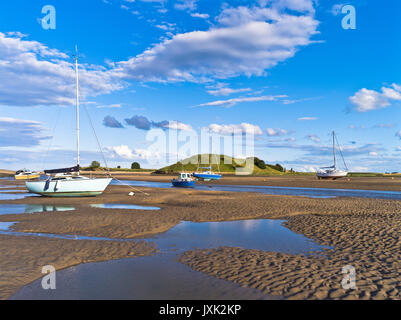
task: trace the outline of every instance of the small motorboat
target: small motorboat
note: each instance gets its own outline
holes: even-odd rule
[[[31,171],[26,169],[22,169],[24,170],[20,170],[16,171],[15,176],[14,174],[15,180],[25,180],[36,179],[40,177],[40,173],[38,172]]]
[[[221,174],[217,174],[211,171],[211,166],[207,167],[201,167],[201,169],[208,169],[208,171],[200,172],[194,172],[193,175],[197,179],[205,181],[218,180],[221,178]]]
[[[172,179],[171,182],[174,187],[193,187],[195,183],[195,181],[192,177],[190,173],[180,173],[177,179]]]

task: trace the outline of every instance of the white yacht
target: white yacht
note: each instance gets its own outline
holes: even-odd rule
[[[337,170],[335,141],[337,140],[335,134],[334,130],[332,133],[333,141],[333,153],[334,163],[332,166],[326,167],[322,167],[317,171],[316,176],[320,179],[331,179],[333,180],[341,178],[346,177],[348,173],[349,172],[338,169]],[[347,171],[348,169],[345,163],[344,158],[342,155],[341,149],[339,149],[341,155],[346,169]]]
[[[74,167],[50,170],[46,170],[43,172],[49,177],[45,180],[35,181],[27,181],[26,184],[27,189],[31,192],[45,196],[60,197],[94,196],[102,194],[112,180],[112,177],[104,178],[90,178],[80,175],[79,130],[79,91],[78,68],[78,58],[76,53],[75,58],[76,93],[76,102],[77,144],[77,163]]]

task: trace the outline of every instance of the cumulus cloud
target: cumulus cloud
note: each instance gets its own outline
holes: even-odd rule
[[[263,133],[259,126],[250,124],[248,123],[243,123],[239,124],[230,124],[226,125],[214,124],[210,124],[209,126],[209,130],[213,133],[224,135],[239,134],[247,134],[262,135]]]
[[[12,36],[0,32],[0,105],[19,106],[56,105],[69,105],[74,104],[74,89],[75,83],[74,66],[72,62],[67,60],[69,57],[64,53],[58,50],[49,48],[37,41],[31,41],[23,39],[21,34],[15,32]],[[111,92],[122,88],[123,86],[118,77],[115,77],[111,71],[95,65],[80,65],[80,84],[81,94],[87,96],[94,96]]]
[[[266,130],[266,134],[269,136],[282,136],[287,134],[288,132],[287,130],[281,129],[280,128],[276,129],[271,128],[267,128]]]
[[[117,120],[114,117],[110,116],[106,116],[103,121],[103,125],[107,127],[114,128],[124,128],[122,124]]]
[[[158,122],[152,121],[147,118],[143,116],[141,116],[135,115],[135,116],[125,119],[126,124],[132,126],[136,127],[138,129],[145,130],[149,130],[152,128],[170,129],[175,130],[182,130],[189,131],[193,129],[190,125],[177,121],[169,121],[165,120]]]
[[[355,105],[358,112],[364,112],[384,108],[389,106],[395,101],[401,101],[401,85],[393,84],[389,87],[382,87],[380,91],[371,90],[363,88],[358,91],[352,96],[348,99]]]
[[[12,146],[21,147],[31,147],[39,145],[42,140],[49,139],[49,136],[44,135],[43,131],[45,130],[40,122],[35,121],[18,119],[5,117],[0,117],[0,147],[8,147]]]
[[[285,5],[275,0],[270,8],[266,8],[257,6],[253,7],[225,8],[217,20],[218,24],[205,31],[194,31],[175,35],[170,39],[166,39],[127,61],[117,62],[117,70],[121,76],[142,81],[190,81],[195,82],[204,81],[211,77],[223,79],[240,75],[263,75],[266,70],[275,66],[280,62],[293,57],[299,48],[312,43],[311,37],[317,33],[318,22],[310,12],[313,8],[312,1],[284,1]],[[299,10],[298,14],[281,11],[285,8]]]
[[[110,157],[113,158],[117,157],[128,160],[134,160],[138,159],[147,160],[161,157],[160,153],[156,152],[152,152],[148,150],[144,149],[137,149],[135,148],[131,150],[127,145],[123,145],[119,146],[115,146],[109,147],[104,148],[109,152]]]
[[[273,96],[272,95],[268,96],[248,97],[234,98],[226,100],[219,100],[201,104],[196,106],[199,107],[208,106],[227,107],[231,107],[237,104],[247,102],[269,101],[275,101],[281,98],[286,97],[286,95],[277,95]]]

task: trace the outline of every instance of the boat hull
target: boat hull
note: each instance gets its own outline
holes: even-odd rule
[[[40,177],[40,174],[32,174],[30,175],[15,175],[15,180],[25,180],[36,179]]]
[[[315,175],[319,178],[317,179],[329,179],[333,180],[342,178],[347,176],[348,172],[342,171],[335,171],[337,172],[332,172],[328,173],[324,172],[319,172]]]
[[[175,187],[193,187],[195,183],[195,181],[182,181],[174,180],[175,179],[171,180],[172,185]]]
[[[85,197],[96,196],[102,194],[106,188],[110,183],[112,179],[110,178],[101,178],[97,179],[58,180],[50,181],[51,182],[43,181],[27,181],[26,184],[27,189],[32,193],[35,193],[43,196],[54,197]]]
[[[221,175],[217,174],[207,174],[197,173],[193,173],[193,176],[198,179],[206,181],[215,180],[219,180],[221,177]]]

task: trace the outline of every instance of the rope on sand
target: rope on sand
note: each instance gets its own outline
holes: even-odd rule
[[[151,195],[141,190],[135,188],[130,185],[125,183],[118,179],[114,177],[112,178],[117,181],[121,184],[130,188],[134,190],[142,193],[148,196],[149,196]]]

